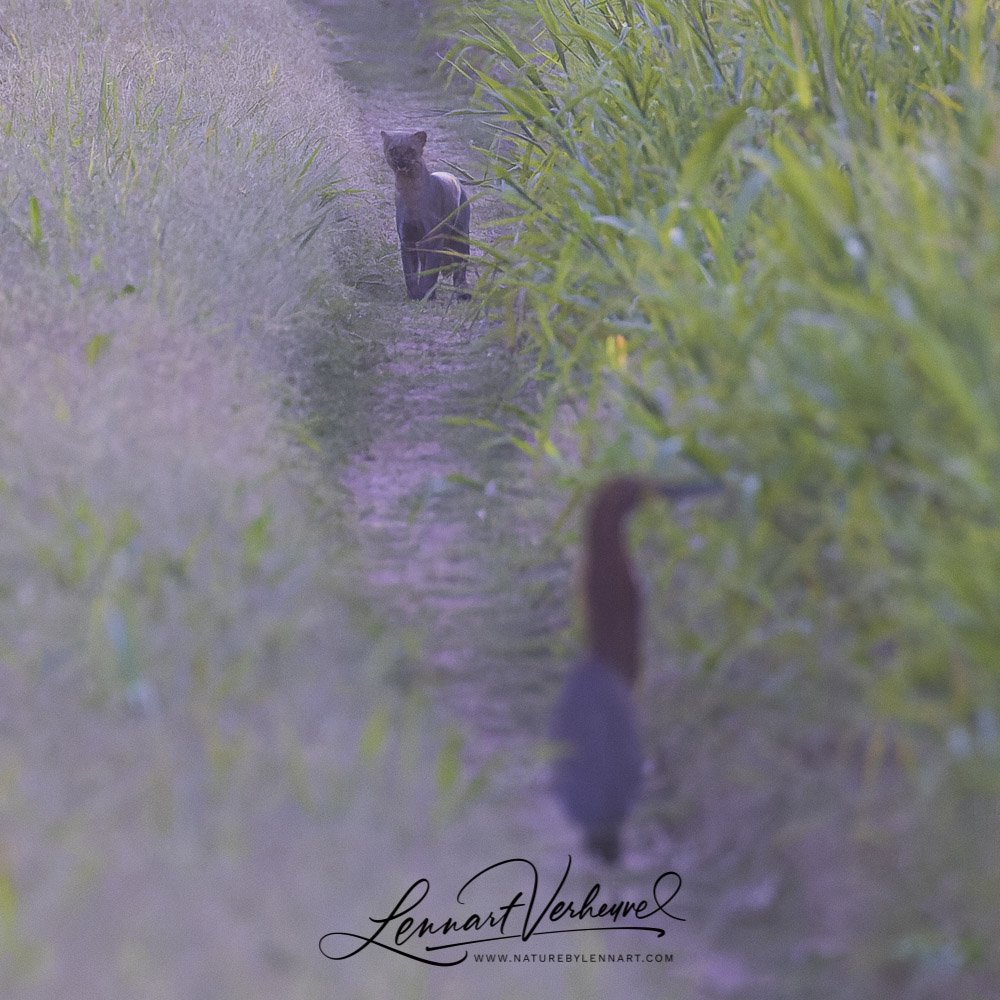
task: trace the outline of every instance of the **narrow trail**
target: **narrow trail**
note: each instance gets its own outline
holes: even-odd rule
[[[472,321],[447,293],[424,305],[406,300],[394,228],[391,171],[383,164],[374,199],[391,253],[379,264],[384,286],[367,304],[365,321],[381,332],[385,358],[377,363],[367,406],[368,443],[346,461],[340,480],[353,499],[372,603],[403,633],[418,636],[417,651],[406,656],[396,672],[401,683],[429,694],[434,723],[458,728],[465,738],[461,761],[468,774],[487,773],[486,805],[497,836],[550,873],[562,871],[572,851],[575,882],[598,879],[622,892],[643,893],[666,865],[686,864],[658,823],[646,823],[627,836],[625,865],[610,872],[579,849],[580,835],[564,818],[549,793],[549,769],[539,752],[566,664],[552,646],[567,624],[575,555],[558,547],[548,534],[565,500],[534,475],[531,461],[495,431],[475,422],[509,423],[504,412],[511,399],[521,361],[492,336],[485,320]],[[425,155],[432,169],[464,170],[474,177],[480,164],[472,145],[485,142],[483,125],[472,116],[448,114],[441,106],[462,99],[442,93],[432,75],[440,54],[415,50],[420,8],[410,0],[380,0],[385,22],[373,37],[370,10],[349,0],[312,0],[331,29],[333,58],[338,71],[359,92],[364,132],[380,153],[379,129],[425,129],[429,137]],[[683,949],[685,969],[670,979],[690,996],[728,998],[747,983],[743,963],[710,947],[692,921],[671,929],[671,946]],[[473,205],[472,236],[483,238],[483,202]]]
[[[561,671],[551,654],[551,635],[564,624],[568,563],[553,547],[539,553],[560,502],[533,479],[530,460],[495,431],[473,421],[503,421],[519,361],[491,335],[483,319],[471,320],[446,286],[431,303],[406,300],[398,250],[378,264],[385,285],[367,305],[365,321],[378,330],[386,355],[371,374],[374,388],[366,403],[367,446],[348,459],[340,480],[353,498],[372,602],[396,629],[415,638],[416,649],[399,666],[400,682],[430,692],[431,710],[442,725],[455,725],[464,735],[463,763],[471,774],[490,768],[489,795],[514,831],[522,830],[533,843],[542,835],[563,853],[573,836],[549,801],[537,750]],[[448,115],[441,106],[457,99],[441,91],[431,72],[438,60],[433,52],[412,50],[420,19],[410,0],[390,8],[398,22],[372,38],[358,4],[329,0],[317,6],[333,31],[332,54],[338,70],[359,92],[364,134],[380,152],[379,129],[425,129],[429,135],[426,157],[432,169],[479,170],[472,144],[482,140],[482,125],[472,117]],[[387,244],[395,247],[391,170],[383,163],[374,199]],[[473,236],[483,233],[482,202],[473,205]],[[503,767],[490,766],[496,754],[503,756]]]

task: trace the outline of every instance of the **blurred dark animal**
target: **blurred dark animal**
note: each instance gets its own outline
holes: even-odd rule
[[[455,289],[465,289],[468,254],[471,210],[465,190],[455,176],[445,171],[429,172],[422,157],[427,137],[425,132],[381,131],[385,157],[395,174],[396,206],[396,224],[401,246],[402,267],[408,296],[412,299],[432,298],[439,275],[451,270]],[[459,298],[470,298],[466,292],[459,291]]]
[[[624,525],[626,517],[645,499],[656,495],[676,500],[720,491],[717,484],[671,484],[635,477],[618,477],[604,484],[596,493],[588,513],[584,543],[584,593],[588,640],[588,653],[572,667],[552,716],[551,736],[564,750],[554,766],[553,789],[568,816],[583,828],[588,848],[611,864],[618,860],[620,828],[638,798],[641,781],[642,753],[636,709],[632,694],[640,674],[641,599],[625,544]]]

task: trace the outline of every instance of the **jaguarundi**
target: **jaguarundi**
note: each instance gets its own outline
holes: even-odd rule
[[[553,789],[566,814],[584,830],[587,848],[611,864],[618,859],[620,829],[638,798],[642,780],[642,750],[635,690],[640,673],[642,600],[625,542],[625,520],[644,500],[657,496],[678,500],[721,492],[721,483],[672,483],[623,475],[606,482],[596,492],[588,514],[585,533],[583,586],[589,650],[570,670],[552,715],[550,733],[564,751],[554,766]]]
[[[421,157],[427,138],[426,132],[381,131],[385,157],[395,175],[396,221],[407,293],[410,299],[433,298],[438,275],[451,271],[455,289],[465,289],[468,256],[471,208],[465,191],[456,176],[444,171],[430,172]],[[458,293],[464,300],[470,297],[464,290]]]

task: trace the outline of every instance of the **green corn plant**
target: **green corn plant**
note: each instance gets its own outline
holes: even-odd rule
[[[510,209],[507,233],[490,252],[486,302],[506,317],[510,338],[530,336],[547,398],[524,438],[550,441],[556,400],[579,401],[579,455],[614,467],[623,451],[685,471],[728,475],[748,499],[737,523],[710,525],[708,550],[735,552],[737,570],[716,584],[732,643],[799,619],[852,629],[861,660],[875,641],[895,651],[891,676],[934,677],[940,724],[970,704],[955,697],[959,676],[973,669],[981,697],[990,697],[997,588],[989,587],[990,572],[961,574],[976,549],[989,567],[994,529],[997,417],[991,385],[998,191],[994,129],[997,50],[992,5],[772,2],[692,3],[538,0],[527,19],[470,30],[456,52],[496,124],[491,169]],[[925,693],[916,683],[893,686],[895,710],[906,713]],[[594,476],[560,455],[559,474]]]

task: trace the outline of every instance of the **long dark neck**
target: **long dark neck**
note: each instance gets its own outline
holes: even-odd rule
[[[641,599],[631,569],[624,542],[623,512],[603,510],[598,506],[592,514],[588,528],[584,587],[590,651],[601,661],[621,676],[632,687],[640,674],[640,629]]]
[[[723,492],[721,483],[668,483],[631,476],[620,476],[604,483],[595,493],[587,520],[585,543],[584,592],[590,652],[609,669],[623,677],[629,685],[634,685],[640,673],[641,600],[625,545],[624,521],[645,497],[654,496],[677,499]]]

